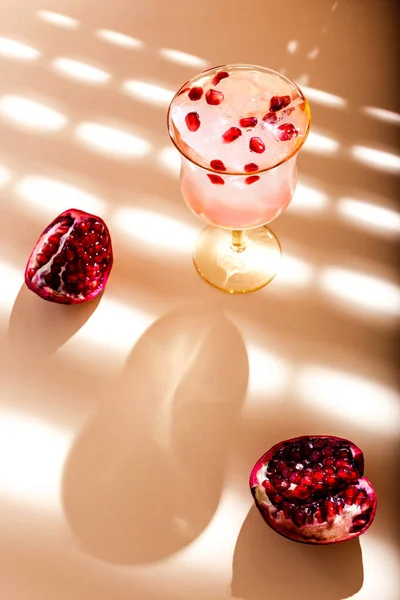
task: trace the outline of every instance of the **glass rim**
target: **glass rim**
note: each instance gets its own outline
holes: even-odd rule
[[[305,108],[307,115],[307,126],[304,134],[291,152],[281,160],[273,165],[258,170],[252,174],[260,174],[274,169],[288,161],[297,154],[304,144],[308,136],[311,125],[311,113],[309,103],[306,97],[299,86],[292,80],[279,72],[269,68],[258,65],[242,63],[234,63],[230,64],[224,64],[211,67],[199,73],[181,86],[174,95],[169,105],[167,113],[167,127],[169,136],[171,140],[178,152],[194,165],[208,172],[221,174],[224,176],[249,176],[249,173],[244,171],[225,171],[222,173],[199,163],[186,152],[181,147],[170,127],[170,113],[175,100],[186,86],[201,75],[208,72],[218,70],[224,67],[232,69],[239,68],[255,69],[256,70],[273,74],[284,80],[293,88],[297,91],[301,98],[303,98],[306,104]]]

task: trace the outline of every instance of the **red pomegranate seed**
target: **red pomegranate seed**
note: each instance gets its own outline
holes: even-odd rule
[[[272,111],[276,112],[289,105],[291,101],[291,97],[289,95],[285,95],[283,96],[274,96],[271,98],[270,105],[270,111]]]
[[[210,105],[218,105],[222,103],[224,99],[224,94],[217,90],[211,89],[206,92],[206,102]]]
[[[365,526],[368,523],[369,519],[367,516],[359,515],[355,517],[354,516],[352,523],[352,527],[351,532],[356,532],[362,530]]]
[[[278,118],[276,113],[270,111],[264,115],[262,119],[263,121],[271,124],[276,122]]]
[[[302,478],[302,476],[300,472],[293,472],[290,476],[289,478],[290,482],[295,484],[299,484]]]
[[[240,127],[245,128],[252,128],[256,126],[258,121],[256,117],[246,117],[241,119],[240,119],[239,123]]]
[[[279,131],[278,136],[280,141],[288,141],[292,139],[293,137],[297,137],[298,135],[298,131],[294,126],[293,124],[289,123],[278,126],[277,130]]]
[[[276,471],[280,473],[282,473],[285,469],[287,465],[286,466],[286,462],[285,462],[281,460],[281,462],[280,460],[276,466]]]
[[[187,87],[187,83],[188,83],[187,81],[185,85],[184,83],[184,87],[178,92],[178,96],[179,96],[189,91],[190,89],[190,87]]]
[[[283,492],[287,491],[290,485],[289,481],[287,479],[283,479],[277,483],[276,488],[278,492]]]
[[[325,458],[326,457],[332,456],[333,452],[333,448],[330,446],[326,446],[322,448],[322,454]]]
[[[203,95],[203,91],[202,87],[196,86],[192,88],[191,88],[188,94],[189,99],[193,101],[197,101],[200,100]]]
[[[301,481],[301,485],[309,486],[312,485],[313,481],[313,478],[308,474],[304,476]]]
[[[313,450],[310,455],[310,458],[311,462],[316,463],[318,463],[321,459],[321,454],[319,450]]]
[[[369,497],[368,496],[364,502],[363,502],[361,506],[361,510],[363,513],[367,512],[371,510],[374,504],[373,500]]]
[[[200,120],[199,116],[197,112],[191,112],[186,115],[185,120],[186,125],[189,131],[194,132],[198,130],[200,126]]]
[[[242,133],[240,129],[236,127],[231,127],[222,135],[223,141],[226,143],[231,143],[236,140],[236,139],[242,135]]]
[[[258,181],[261,178],[257,175],[253,175],[245,178],[245,184],[250,185]]]
[[[244,166],[244,171],[249,172],[253,172],[258,170],[258,165],[254,163],[249,163]]]
[[[210,166],[215,170],[222,171],[226,171],[226,168],[224,164],[221,160],[215,159],[210,162]]]
[[[308,497],[311,493],[307,486],[299,485],[293,490],[293,496],[294,496],[300,499],[304,499]]]
[[[212,81],[212,85],[216,86],[221,80],[229,77],[229,75],[228,73],[224,71],[220,71],[213,77]]]
[[[224,179],[218,175],[212,174],[207,174],[208,177],[213,184],[220,185],[224,185]]]
[[[249,146],[250,150],[256,153],[263,153],[265,150],[265,145],[261,138],[257,137],[252,137],[250,140]]]
[[[294,508],[292,512],[292,518],[294,523],[299,527],[301,527],[305,525],[307,520],[306,515],[303,509],[301,508]]]
[[[325,508],[326,514],[328,520],[333,519],[336,515],[336,507],[335,500],[332,498],[327,499],[327,500],[325,504]]]
[[[275,493],[275,489],[271,482],[268,480],[264,480],[263,484],[262,484],[265,489],[267,494],[271,494]]]
[[[276,506],[283,500],[283,496],[278,494],[275,494],[270,497],[272,503]]]
[[[351,477],[351,472],[350,472],[346,469],[342,468],[337,470],[337,477],[342,480],[345,481],[350,481]]]

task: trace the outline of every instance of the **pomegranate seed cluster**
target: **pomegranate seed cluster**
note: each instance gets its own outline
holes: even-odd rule
[[[350,445],[331,439],[326,440],[309,438],[309,440],[285,444],[273,457],[268,464],[266,472],[268,479],[265,484],[271,492],[275,491],[280,495],[301,500],[312,499],[317,499],[329,492],[335,493],[343,489],[350,482],[356,482],[359,477],[359,472],[351,452]]]

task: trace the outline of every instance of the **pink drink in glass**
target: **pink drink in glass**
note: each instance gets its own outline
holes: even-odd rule
[[[169,120],[174,139],[182,153],[181,188],[183,196],[190,209],[205,222],[226,229],[252,229],[273,221],[290,203],[296,186],[296,170],[297,152],[308,132],[309,124],[308,105],[299,88],[280,74],[267,69],[235,66],[232,70],[228,67],[221,67],[220,71],[205,72],[190,82],[190,86],[183,87],[175,98],[170,110]]]

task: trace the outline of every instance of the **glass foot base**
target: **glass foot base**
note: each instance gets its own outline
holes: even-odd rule
[[[197,240],[194,255],[194,263],[197,270],[203,279],[218,289],[231,293],[245,293],[260,289],[271,281],[277,273],[281,258],[281,248],[279,242],[273,233],[265,226],[243,232],[237,232],[238,238],[234,247],[231,231],[212,226],[208,226],[199,236]],[[240,245],[240,236],[243,236],[243,245]]]

